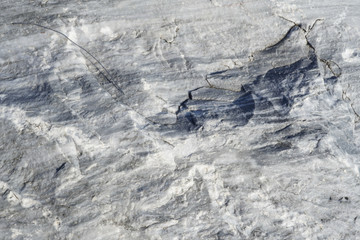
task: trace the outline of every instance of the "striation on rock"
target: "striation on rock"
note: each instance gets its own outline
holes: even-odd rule
[[[1,1],[0,42],[0,239],[318,239],[355,239],[359,234],[360,199],[359,170],[360,163],[359,98],[359,16],[360,4],[353,0],[319,2],[299,0],[243,1],[223,0],[201,1],[130,1],[96,0],[82,1],[20,1]]]

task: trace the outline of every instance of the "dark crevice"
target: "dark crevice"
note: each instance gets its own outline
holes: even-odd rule
[[[325,64],[331,72],[333,75],[333,76],[337,77],[337,78],[341,76],[342,72],[342,70],[340,66],[335,62],[331,60],[321,59],[322,58],[318,59]],[[338,69],[338,70],[337,72],[334,68],[335,65]]]
[[[57,177],[60,171],[65,168],[66,164],[66,162],[62,163],[59,167],[56,168],[55,172],[54,177]]]
[[[291,33],[293,33],[295,31],[299,28],[301,28],[297,25],[293,25],[281,39],[275,43],[268,46],[263,50],[270,50],[277,47],[283,43],[288,39],[290,38]]]
[[[350,98],[347,94],[346,90],[343,90],[342,93],[342,100],[347,102],[349,103],[351,108],[354,113],[356,118],[355,123],[359,122],[360,120],[360,116],[357,112],[353,106],[352,100]]]
[[[315,26],[317,22],[325,20],[319,18],[314,21],[308,29],[309,30],[304,29],[301,24],[299,24],[294,21],[293,21],[281,16],[279,16],[280,18],[285,20],[294,24],[288,31],[284,38],[288,36],[291,32],[294,27],[297,27],[303,31],[307,46],[314,51],[316,55],[319,60],[320,61],[325,64],[325,65],[335,77],[340,77],[342,73],[342,70],[340,66],[335,62],[331,60],[323,59],[317,54],[317,52],[315,48],[310,42],[308,38],[308,36]],[[331,65],[335,65],[339,70],[338,72],[335,71],[333,66]],[[283,39],[279,40],[282,41]]]

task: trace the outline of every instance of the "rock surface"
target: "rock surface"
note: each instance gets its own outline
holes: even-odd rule
[[[360,213],[359,156],[360,72],[360,3],[355,0],[334,1],[276,0],[204,0],[200,1],[78,0],[69,1],[49,0],[1,1],[0,42],[0,234],[2,239],[353,239],[359,235]]]

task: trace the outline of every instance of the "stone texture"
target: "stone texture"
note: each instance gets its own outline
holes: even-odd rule
[[[360,4],[353,0],[319,2],[300,0],[243,1],[227,0],[193,1],[81,0],[63,1],[51,0],[17,1],[1,1],[0,28],[0,233],[1,239],[330,239],[357,239],[360,211],[359,158],[359,72]]]

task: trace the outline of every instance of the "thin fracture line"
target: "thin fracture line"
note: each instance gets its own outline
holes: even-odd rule
[[[118,90],[123,94],[125,95],[123,91],[121,90],[119,86],[118,86],[110,79],[111,77],[111,75],[108,70],[104,67],[100,61],[87,50],[86,49],[75,42],[66,35],[63,33],[57,30],[38,24],[34,23],[20,22],[14,22],[11,24],[16,25],[32,25],[49,30],[61,35],[85,52],[93,58],[104,70],[110,77],[110,78],[108,77],[104,74],[102,74],[106,79],[109,82]],[[91,63],[94,65],[96,64]]]

